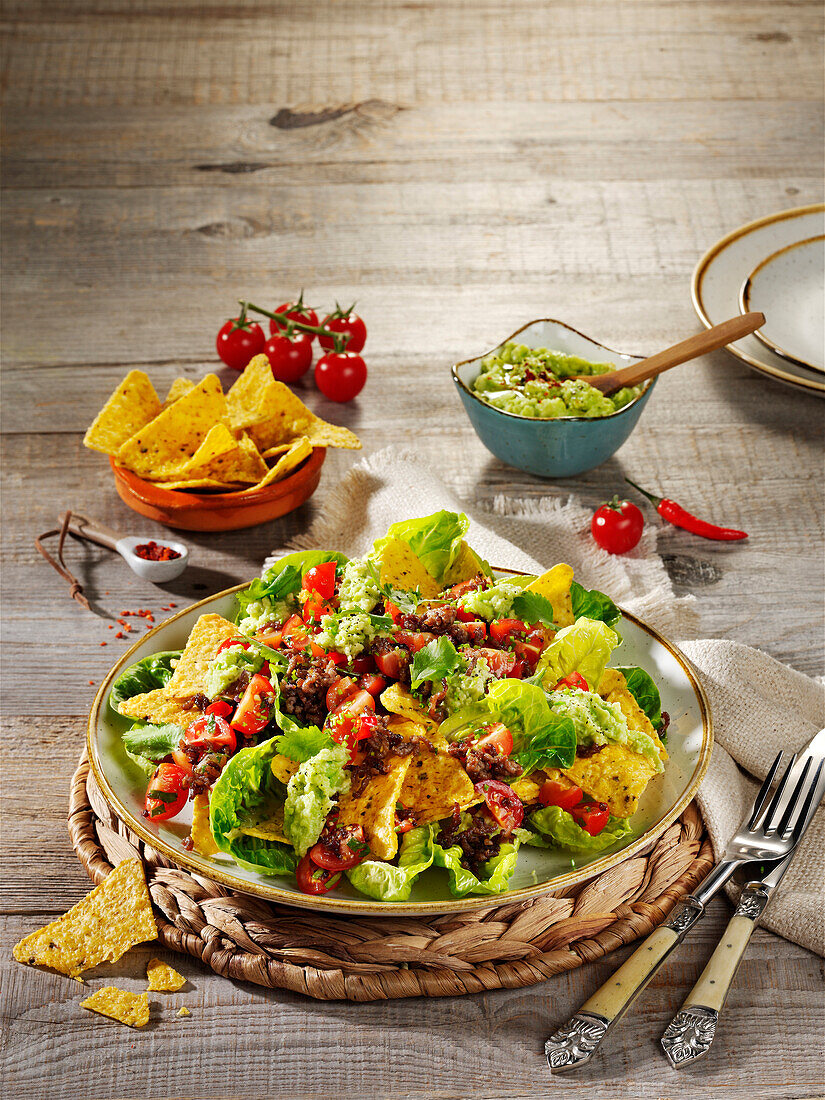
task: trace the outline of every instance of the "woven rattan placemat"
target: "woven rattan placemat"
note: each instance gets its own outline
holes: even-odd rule
[[[634,856],[584,884],[558,893],[466,913],[430,917],[330,917],[274,904],[230,890],[176,866],[139,840],[114,814],[97,787],[84,757],[72,778],[68,824],[73,847],[91,879],[98,884],[120,860],[137,857],[142,859],[163,946],[199,958],[218,974],[272,988],[283,988],[323,1000],[347,999],[355,1001],[422,996],[450,996],[531,985],[599,957],[650,932],[712,867],[712,849],[694,802],[645,854]]]

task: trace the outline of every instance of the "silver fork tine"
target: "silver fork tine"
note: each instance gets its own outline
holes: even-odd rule
[[[775,827],[778,835],[784,836],[791,832],[790,824],[792,817],[796,821],[796,814],[799,810],[799,804],[803,799],[803,791],[806,791],[808,777],[813,761],[808,757],[802,770],[779,823]],[[766,826],[766,830],[770,830],[774,817],[778,816],[778,806],[776,806]]]
[[[780,803],[780,800],[789,780],[791,771],[796,760],[796,752],[791,757],[789,763],[782,776],[771,800],[767,808],[761,816],[755,827],[761,829],[764,834],[769,831],[766,824],[768,820],[772,819]]]
[[[755,799],[752,813],[747,825],[747,829],[753,829],[757,820],[761,813],[769,794],[776,775],[781,765],[784,750],[780,750],[775,759]]]
[[[825,764],[825,760],[820,760],[819,764],[813,777],[803,804],[802,808],[797,815],[793,827],[794,840],[798,841],[805,828],[808,819],[812,804],[816,800],[820,781]]]

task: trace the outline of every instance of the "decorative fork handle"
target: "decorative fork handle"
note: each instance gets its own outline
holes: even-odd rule
[[[667,922],[655,929],[603,986],[592,995],[575,1015],[550,1036],[544,1045],[550,1071],[560,1072],[578,1067],[590,1059],[611,1027],[622,1017],[670,954],[704,913],[704,904],[692,896],[687,896],[674,910]]]
[[[707,1055],[714,1040],[719,1017],[739,965],[743,958],[751,936],[770,898],[771,890],[760,882],[751,882],[744,887],[737,907],[719,943],[695,985],[687,997],[681,1009],[668,1026],[661,1039],[661,1044],[670,1063],[675,1069],[693,1062]]]

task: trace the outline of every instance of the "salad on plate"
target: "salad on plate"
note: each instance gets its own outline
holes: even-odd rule
[[[666,717],[655,682],[643,668],[608,665],[619,642],[620,611],[606,594],[582,587],[563,563],[536,577],[493,570],[464,540],[469,524],[465,515],[444,511],[397,523],[359,559],[333,551],[311,550],[285,555],[237,595],[235,622],[213,613],[199,616],[182,651],[155,653],[124,670],[113,684],[108,704],[132,723],[123,735],[124,750],[148,776],[144,814],[147,823],[168,821],[192,800],[192,829],[184,847],[264,875],[295,875],[301,892],[325,895],[345,879],[362,894],[383,901],[407,901],[416,878],[433,868],[441,869],[455,897],[506,893],[522,845],[561,849],[575,857],[609,850],[632,837],[634,812],[645,789],[666,767]]]

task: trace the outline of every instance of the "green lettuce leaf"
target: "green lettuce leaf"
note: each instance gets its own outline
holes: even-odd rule
[[[610,818],[602,831],[595,836],[591,836],[575,822],[571,814],[557,806],[548,806],[532,813],[527,820],[539,834],[549,839],[554,845],[569,851],[591,853],[603,851],[632,834],[632,828],[628,819]]]
[[[614,630],[622,617],[619,609],[607,595],[596,590],[587,590],[577,582],[573,580],[570,590],[574,619],[585,617],[604,622]]]
[[[109,705],[116,713],[120,703],[136,695],[143,694],[164,687],[171,678],[174,671],[171,662],[179,658],[182,650],[157,652],[128,667],[117,679],[112,686],[109,697]]]
[[[284,813],[284,832],[301,858],[317,842],[329,813],[333,807],[333,795],[349,790],[351,779],[346,767],[350,759],[349,748],[343,744],[334,744],[330,747],[324,748],[303,763],[288,782]]]
[[[513,599],[512,608],[513,616],[528,625],[540,623],[553,627],[554,623],[554,616],[552,604],[547,598],[535,592],[523,591]]]
[[[549,689],[559,680],[577,671],[588,681],[592,690],[596,689],[612,652],[619,642],[619,636],[602,621],[582,617],[571,625],[562,629],[544,650],[538,662],[536,676],[530,679],[541,681]]]
[[[401,839],[397,866],[386,862],[367,860],[346,873],[350,881],[359,891],[378,900],[391,901],[405,901],[409,899],[413,883],[423,871],[430,867],[433,861],[433,825],[411,828]]]
[[[620,667],[616,669],[625,676],[628,689],[655,728],[659,727],[662,721],[660,693],[654,681],[646,671],[638,667]]]
[[[126,749],[131,755],[141,757],[147,760],[152,766],[177,749],[182,736],[182,728],[175,724],[169,724],[159,725],[137,725],[126,731],[123,735],[123,742]]]
[[[215,784],[210,797],[210,826],[216,845],[246,869],[268,874],[280,874],[295,870],[297,859],[289,845],[242,835],[237,832],[242,827],[267,818],[284,802],[288,789],[272,775],[271,761],[278,752],[277,738],[272,738],[259,745],[242,750],[232,757]]]
[[[503,843],[497,856],[486,863],[482,869],[482,877],[478,877],[461,865],[462,849],[457,845],[447,849],[442,848],[438,843],[433,843],[434,865],[445,868],[448,872],[450,889],[453,896],[462,897],[468,894],[497,895],[507,891],[510,878],[516,866],[518,855],[518,840],[514,843]]]
[[[465,514],[442,510],[429,516],[401,521],[391,525],[387,533],[387,539],[399,539],[407,543],[436,581],[443,582],[446,574],[460,552],[462,540],[469,526],[469,520]],[[376,558],[386,540],[377,540],[371,556]]]
[[[446,636],[441,636],[427,644],[415,653],[411,668],[411,687],[415,689],[426,680],[438,681],[447,676],[461,666],[463,662],[451,640]]]

